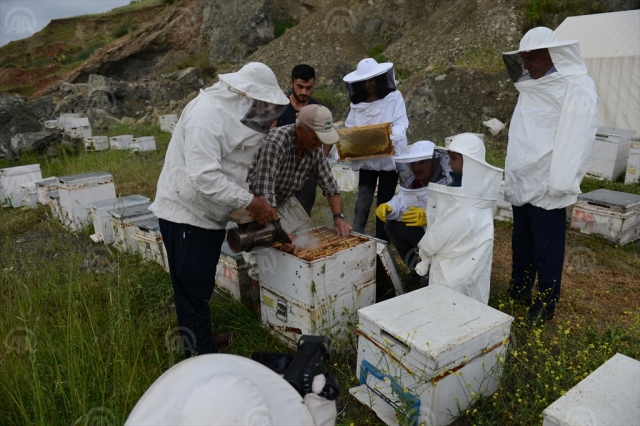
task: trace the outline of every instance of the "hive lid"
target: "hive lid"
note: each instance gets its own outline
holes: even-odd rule
[[[130,219],[142,216],[146,216],[154,214],[147,208],[152,204],[149,202],[135,206],[118,208],[113,210],[109,210],[110,215],[116,219],[125,220]]]
[[[596,134],[596,137],[609,138],[613,137],[618,138],[627,138],[635,136],[635,130],[608,127],[602,126],[604,127],[598,127]]]
[[[628,210],[640,207],[640,195],[633,194],[609,190],[607,189],[599,189],[594,191],[579,195],[578,200],[597,205],[605,208],[612,207],[616,207],[624,210]]]
[[[462,362],[463,357],[470,357],[503,343],[504,339],[509,337],[509,327],[512,317],[487,305],[441,285],[435,284],[358,310],[361,331],[384,346],[390,342],[389,350],[400,357],[408,359],[416,368],[433,371]]]
[[[57,188],[58,182],[58,178],[54,176],[55,177],[51,177],[37,181],[34,182],[37,188],[38,187],[48,187],[49,189],[53,189]]]
[[[159,224],[159,219],[156,217],[152,217],[154,218],[151,218],[135,222],[134,225],[138,227],[140,229],[144,231],[155,231],[159,232],[160,231]]]
[[[40,164],[32,164],[30,165],[18,166],[0,169],[0,176],[14,176],[29,173],[40,172]]]
[[[115,198],[106,200],[94,201],[89,204],[92,208],[99,209],[109,209],[107,210],[129,207],[136,205],[147,203],[150,202],[148,198],[141,195],[130,195],[123,197]]]
[[[69,188],[74,187],[81,187],[89,185],[95,185],[103,183],[112,182],[113,180],[113,175],[109,173],[105,172],[95,172],[91,173],[81,174],[59,177],[58,176],[59,185]]]

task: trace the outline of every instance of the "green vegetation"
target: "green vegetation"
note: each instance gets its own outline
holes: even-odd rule
[[[381,44],[377,44],[370,49],[368,53],[369,57],[374,59],[375,61],[379,63],[386,62],[386,57],[383,52],[384,52],[384,46]]]
[[[490,74],[496,74],[504,70],[504,64],[502,58],[501,52],[490,46],[484,46],[482,47],[474,47],[467,50],[465,52],[456,62],[457,66],[462,68],[480,70]]]
[[[277,38],[283,35],[287,29],[294,27],[296,24],[292,22],[288,21],[280,21],[274,23],[274,38]]]
[[[546,26],[555,29],[555,25],[560,24],[566,17],[599,13],[603,13],[607,11],[606,7],[598,0],[523,0],[522,7],[525,18],[523,23],[524,31],[539,26]],[[560,21],[554,21],[554,15],[559,15]]]

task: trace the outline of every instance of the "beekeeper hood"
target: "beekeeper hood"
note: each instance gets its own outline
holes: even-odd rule
[[[462,186],[458,188],[447,188],[460,194],[466,197],[493,201],[497,200],[500,184],[501,183],[503,170],[488,164],[485,160],[486,151],[482,140],[472,133],[465,133],[455,136],[449,147],[449,151],[458,153],[463,156]]]
[[[563,78],[573,78],[586,74],[587,70],[586,66],[580,55],[579,45],[577,40],[558,41],[556,35],[551,29],[544,27],[537,27],[527,32],[521,41],[518,50],[503,53],[503,59],[510,75],[514,82],[520,84],[524,83],[529,84],[542,83]],[[523,61],[521,53],[547,48],[556,71],[534,80],[524,68]]]
[[[135,406],[125,424],[126,426],[141,425],[170,425],[174,426],[189,425],[272,425],[292,424],[299,425],[314,425],[313,419],[302,398],[292,386],[277,374],[266,367],[252,360],[238,356],[225,354],[210,354],[190,358],[177,364],[160,376],[144,394]]]
[[[429,174],[429,182],[434,182],[438,183],[447,178],[449,169],[446,164],[448,160],[440,151],[436,150],[433,142],[424,140],[413,143],[410,147],[408,153],[394,157],[394,161],[400,164],[407,163],[409,164],[423,160],[431,160]],[[401,173],[401,185],[408,186],[415,178],[412,167],[406,167]]]
[[[221,88],[229,93],[220,93],[219,89],[215,94],[216,101],[224,104],[225,108],[236,113],[244,125],[260,133],[268,133],[270,126],[285,110],[290,101],[280,88],[272,70],[264,64],[257,62],[252,62],[243,66],[238,72],[219,75],[219,82],[211,88]],[[208,95],[207,91],[202,92]]]
[[[395,77],[393,67],[393,63],[378,63],[374,58],[365,58],[358,63],[356,70],[346,75],[343,79],[345,81],[351,103],[356,104],[366,101],[368,94],[363,87],[363,82],[370,79],[375,78],[376,84],[376,90],[378,95],[378,99],[383,99],[387,95],[397,89],[395,82]]]

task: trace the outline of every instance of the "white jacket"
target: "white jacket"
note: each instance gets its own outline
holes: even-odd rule
[[[565,207],[576,202],[588,163],[588,159],[597,129],[597,95],[594,83],[587,73],[587,68],[580,55],[578,43],[558,43],[552,31],[545,28],[536,28],[526,35],[523,41],[532,50],[537,46],[560,45],[548,48],[553,63],[557,71],[537,79],[529,79],[514,84],[520,94],[510,125],[506,162],[504,199],[514,205],[521,206],[528,203],[548,210]]]
[[[405,105],[402,95],[398,89],[389,93],[385,98],[377,100],[373,102],[363,102],[356,104],[351,103],[351,108],[345,123],[345,127],[351,127],[392,122],[392,133],[390,137],[392,141],[396,155],[401,155],[407,153],[407,143],[406,132],[409,124],[406,112]],[[351,161],[352,170],[357,171],[361,169],[380,171],[396,171],[395,163],[392,157],[384,157],[362,160],[355,160]]]
[[[425,275],[431,266],[429,274],[429,285],[444,285],[483,303],[488,303],[489,295],[494,232],[493,223],[493,210],[497,199],[502,177],[502,170],[485,163],[485,148],[479,138],[469,133],[456,136],[448,149],[464,155],[462,187],[453,187],[429,183],[427,211],[428,226],[424,236],[418,245],[421,261],[416,267],[416,272],[420,275]]]

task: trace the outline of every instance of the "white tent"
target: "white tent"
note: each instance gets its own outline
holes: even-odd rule
[[[635,130],[637,135],[640,135],[640,10],[627,11],[571,17],[567,18],[555,31],[558,40],[578,40],[582,56],[588,68],[589,75],[595,82],[599,98],[598,125],[618,128]]]

